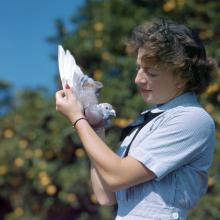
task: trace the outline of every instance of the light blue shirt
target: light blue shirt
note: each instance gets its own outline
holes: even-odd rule
[[[188,210],[196,205],[198,201],[207,190],[208,170],[213,159],[215,140],[215,126],[213,120],[207,112],[200,106],[194,93],[189,92],[175,98],[167,103],[152,109],[151,112],[163,112],[144,126],[137,135],[132,144],[128,155],[139,161],[156,174],[156,178],[154,180],[140,184],[131,188],[122,190],[116,193],[118,208],[116,220],[167,220],[175,219],[186,220]],[[126,137],[122,143],[118,153],[122,158],[125,150],[135,133],[134,130],[130,135]]]

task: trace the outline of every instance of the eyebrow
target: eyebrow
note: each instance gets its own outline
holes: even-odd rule
[[[136,66],[138,66],[144,69],[150,69],[150,67],[141,65],[141,63],[136,62]]]

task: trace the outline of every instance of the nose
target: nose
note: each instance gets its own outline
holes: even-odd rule
[[[147,81],[146,77],[142,69],[139,69],[136,75],[135,80],[135,84],[138,84],[136,85],[141,84],[145,84]]]

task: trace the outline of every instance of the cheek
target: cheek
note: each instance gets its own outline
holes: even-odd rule
[[[159,80],[153,80],[148,83],[152,86],[153,89],[157,90],[160,89],[158,90],[163,90],[165,86],[165,83],[163,81]]]
[[[172,77],[166,77],[166,75],[163,76],[162,74],[162,77],[159,78],[153,81],[153,83],[155,87],[167,90],[172,90],[175,86],[175,82]]]
[[[165,80],[161,80],[152,82],[151,87],[153,91],[152,95],[154,95],[154,96],[159,98],[159,97],[163,98],[161,97],[166,97],[172,95],[174,92],[173,84],[168,81],[164,79]]]

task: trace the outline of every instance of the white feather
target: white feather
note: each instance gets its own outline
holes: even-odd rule
[[[62,47],[62,46],[59,45],[58,48],[58,63],[60,76],[63,88],[65,87],[65,83],[63,82],[65,82],[65,78],[64,65],[65,56],[65,52]]]
[[[60,44],[58,47],[58,61],[60,76],[63,88],[65,88],[66,83],[76,91],[79,89],[79,85],[83,84],[81,82],[81,81],[84,76],[85,76],[78,65],[76,63],[74,58],[68,50],[65,52],[62,46]]]
[[[71,87],[73,87],[73,79],[74,71],[76,64],[74,59],[68,50],[67,49],[65,59],[66,61],[65,66],[66,64],[65,69],[65,75],[66,79],[65,79],[67,84]]]

